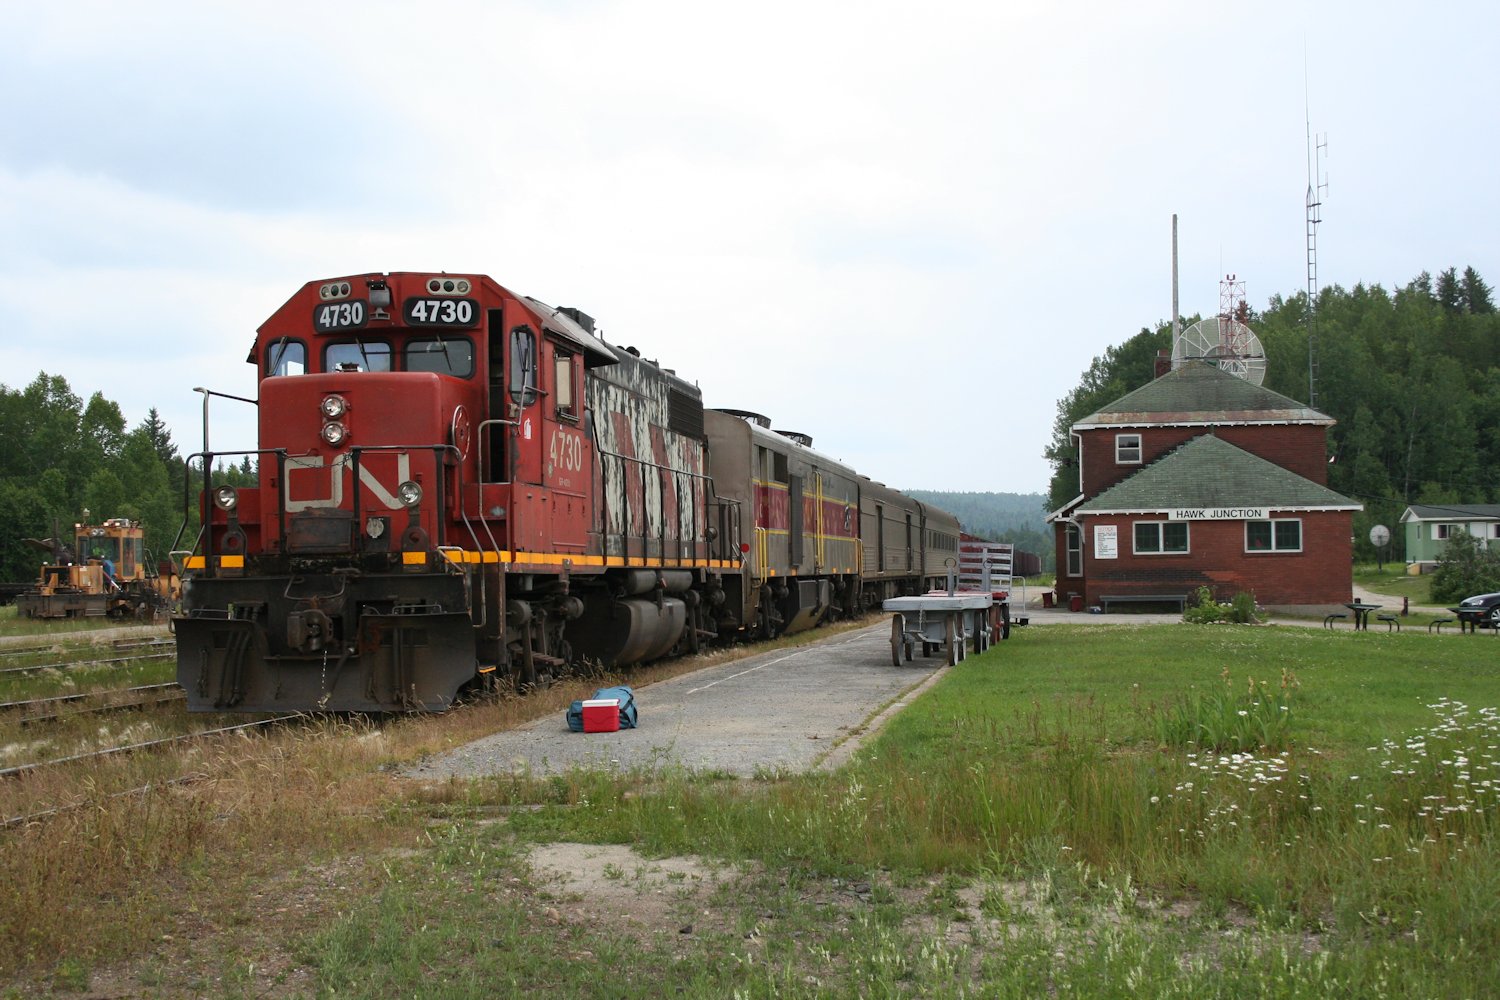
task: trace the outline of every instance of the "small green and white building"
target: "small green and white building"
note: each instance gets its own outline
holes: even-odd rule
[[[1448,539],[1462,531],[1480,540],[1483,547],[1487,548],[1500,542],[1500,504],[1459,504],[1438,506],[1413,504],[1406,509],[1400,520],[1405,532],[1406,562],[1410,573],[1425,573],[1435,568]]]

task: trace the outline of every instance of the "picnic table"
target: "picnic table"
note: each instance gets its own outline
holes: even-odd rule
[[[1359,630],[1367,630],[1370,613],[1379,609],[1384,606],[1356,601],[1344,604],[1354,615],[1354,629]]]
[[[1459,623],[1461,632],[1471,632],[1476,634],[1486,612],[1482,609],[1458,607],[1449,607],[1448,610],[1453,613]]]

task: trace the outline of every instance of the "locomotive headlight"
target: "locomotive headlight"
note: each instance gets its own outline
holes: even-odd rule
[[[344,424],[336,420],[322,425],[321,436],[326,443],[332,446],[337,446],[343,443],[348,435],[348,431]]]
[[[348,409],[348,401],[337,393],[323,398],[320,405],[320,410],[323,416],[328,419],[336,419],[342,416]]]
[[[218,508],[227,512],[234,509],[237,504],[237,490],[231,486],[220,486],[215,489],[213,495],[213,501]]]
[[[423,494],[420,484],[414,481],[404,481],[398,487],[398,496],[401,502],[408,508],[413,508],[420,504]]]

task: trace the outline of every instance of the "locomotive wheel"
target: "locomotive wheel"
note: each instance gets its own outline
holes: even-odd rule
[[[902,659],[902,651],[905,646],[904,633],[904,616],[898,613],[892,616],[892,629],[891,642],[893,666],[901,667]]]

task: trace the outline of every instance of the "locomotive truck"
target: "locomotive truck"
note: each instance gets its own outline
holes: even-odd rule
[[[438,711],[474,684],[534,685],[584,663],[614,668],[721,641],[794,632],[941,584],[957,550],[958,524],[952,516],[874,482],[753,412],[705,409],[697,386],[631,349],[607,344],[587,314],[514,293],[485,275],[372,273],[307,283],[260,327],[248,358],[258,369],[258,441],[253,449],[215,452],[207,441],[192,461],[202,470],[201,531],[185,551],[181,612],[175,619],[179,680],[193,710]],[[214,483],[215,462],[249,455],[259,470],[254,488]]]

